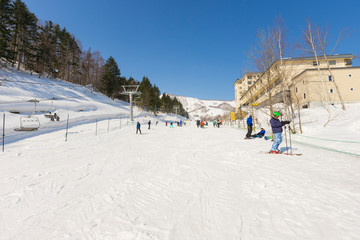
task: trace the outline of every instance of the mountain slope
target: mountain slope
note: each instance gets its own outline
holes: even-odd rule
[[[180,101],[184,108],[189,114],[190,119],[205,118],[212,119],[219,115],[221,116],[226,115],[228,116],[230,112],[235,110],[235,101],[212,100],[201,100],[196,98],[167,94],[172,98],[176,97]]]

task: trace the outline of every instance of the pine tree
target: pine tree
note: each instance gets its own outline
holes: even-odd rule
[[[152,86],[150,80],[145,76],[144,76],[142,81],[140,84],[138,91],[142,92],[140,96],[142,101],[141,106],[146,110],[150,110],[151,100],[151,90]]]
[[[27,6],[21,0],[17,0],[13,3],[11,12],[10,25],[12,30],[11,32],[10,47],[11,45],[12,56],[11,60],[13,67],[17,61],[18,63],[18,70],[23,62],[26,56],[29,56],[31,53],[30,45],[34,39],[31,38],[35,37],[34,32],[36,32],[36,28],[37,20],[36,16],[28,10]]]
[[[104,66],[104,74],[102,80],[102,90],[107,96],[112,97],[113,97],[114,93],[115,93],[116,85],[120,77],[120,71],[117,64],[115,60],[111,55],[107,60]]]
[[[9,49],[9,42],[11,38],[10,23],[11,9],[12,11],[11,5],[11,1],[9,0],[1,0],[0,3],[0,58],[10,59],[11,57]]]

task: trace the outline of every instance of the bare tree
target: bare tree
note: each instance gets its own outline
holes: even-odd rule
[[[267,95],[269,105],[270,109],[269,114],[271,117],[273,110],[273,98],[276,93],[274,88],[283,80],[285,72],[284,73],[283,61],[284,51],[286,47],[286,43],[284,27],[283,21],[279,18],[275,23],[273,27],[263,28],[259,29],[257,37],[257,42],[256,46],[251,49],[248,55],[256,69],[263,74],[258,81],[260,81],[257,85],[264,89],[265,92],[261,93],[263,95]],[[274,77],[279,76],[278,81],[274,81]],[[284,85],[283,90],[286,89],[286,85]]]
[[[331,69],[327,56],[328,44],[329,46],[328,37],[329,29],[327,28],[324,30],[317,26],[312,24],[310,18],[307,23],[307,27],[303,34],[304,36],[306,46],[310,46],[311,51],[315,58],[317,65],[317,69],[319,73],[319,79],[321,83],[321,87],[322,87],[325,100],[325,105],[328,112],[330,113],[329,105],[330,99],[326,90],[324,80],[322,77],[322,72],[320,68],[319,53],[323,56],[328,70],[330,74],[341,104],[344,111],[346,108],[343,100],[342,95],[334,76]],[[338,36],[337,40],[331,52],[332,53],[336,47],[341,41],[345,36],[345,32],[341,31]]]

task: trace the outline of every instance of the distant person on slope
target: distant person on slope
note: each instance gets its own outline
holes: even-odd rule
[[[247,125],[248,131],[246,135],[246,139],[250,139],[251,133],[252,133],[253,123],[252,115],[250,115],[247,119]]]
[[[282,127],[285,125],[290,123],[290,121],[281,121],[278,119],[280,115],[280,113],[278,112],[274,112],[272,117],[270,121],[270,124],[272,128],[272,131],[275,137],[274,142],[270,151],[270,153],[280,153],[280,151],[278,148],[282,141],[282,131],[283,131]]]
[[[139,130],[140,133],[141,135],[141,128],[140,130],[141,125],[138,121],[137,123],[136,128],[136,133],[137,135]]]
[[[148,129],[150,129],[151,124],[151,120],[149,120],[148,125]]]

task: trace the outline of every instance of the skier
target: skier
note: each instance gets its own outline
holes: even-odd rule
[[[247,125],[248,131],[246,135],[246,139],[250,139],[251,134],[252,132],[253,124],[252,115],[250,115],[247,119]]]
[[[197,127],[198,128],[199,128],[201,123],[200,124],[200,120],[198,120],[196,121]]]
[[[151,124],[151,120],[149,120],[148,125],[148,129],[150,129]]]
[[[262,127],[261,130],[261,131],[254,135],[250,135],[252,136],[250,137],[261,138],[265,135],[265,131]]]
[[[138,121],[137,123],[136,129],[136,133],[137,135],[139,130],[140,133],[141,135],[141,128],[140,130],[141,125]]]
[[[280,121],[279,118],[280,115],[279,112],[274,112],[272,117],[270,121],[270,125],[271,125],[274,136],[275,137],[274,142],[270,151],[270,153],[274,153],[276,154],[281,153],[279,149],[278,148],[282,141],[282,131],[283,131],[282,127],[285,125],[290,123],[290,121]]]
[[[173,128],[173,122],[171,120],[170,124],[170,128]]]

